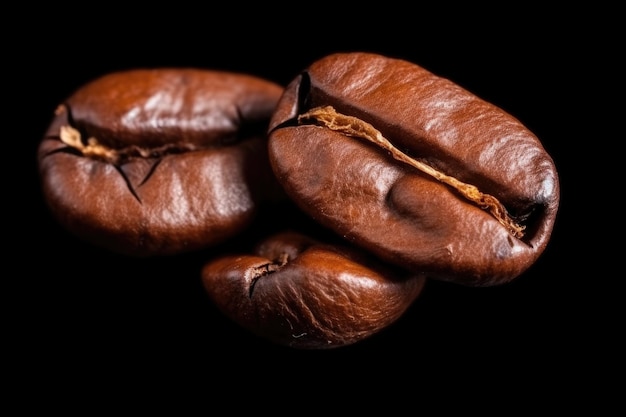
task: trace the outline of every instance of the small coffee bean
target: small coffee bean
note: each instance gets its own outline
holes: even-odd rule
[[[251,223],[258,207],[275,184],[267,159],[266,144],[267,124],[283,89],[274,83],[248,75],[188,68],[172,69],[136,69],[108,74],[82,86],[60,105],[38,150],[38,159],[44,196],[53,214],[68,230],[92,243],[120,253],[136,256],[169,255],[211,246],[235,235]]]
[[[368,53],[338,53],[322,58],[308,67],[287,86],[270,122],[269,156],[275,175],[289,196],[314,219],[356,245],[387,261],[416,272],[426,272],[429,277],[471,286],[495,285],[513,280],[530,267],[544,251],[552,232],[559,203],[559,180],[554,163],[536,136],[511,115],[448,80],[437,76],[411,62]]]
[[[424,287],[425,279],[422,274],[408,274],[383,265],[371,257],[352,248],[322,243],[298,232],[281,232],[266,239],[250,254],[222,256],[207,262],[202,271],[203,282],[211,299],[222,312],[244,328],[277,344],[304,349],[325,349],[350,345],[376,334],[396,321],[419,295]]]

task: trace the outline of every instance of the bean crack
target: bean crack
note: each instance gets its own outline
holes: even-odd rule
[[[309,123],[314,123],[342,133],[348,136],[366,140],[389,152],[394,159],[409,165],[447,185],[455,189],[464,197],[481,208],[487,211],[505,227],[515,238],[523,238],[525,226],[519,224],[513,220],[502,203],[494,196],[481,192],[476,186],[462,182],[455,178],[447,175],[430,166],[407,155],[398,149],[372,125],[356,117],[339,113],[331,106],[323,106],[314,108],[298,116],[298,123],[302,124]]]

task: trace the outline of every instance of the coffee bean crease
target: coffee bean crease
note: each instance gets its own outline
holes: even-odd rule
[[[60,140],[67,145],[76,149],[81,152],[83,156],[92,158],[117,165],[122,163],[129,159],[136,157],[147,158],[159,157],[167,154],[198,150],[200,147],[191,143],[182,143],[168,144],[153,148],[146,148],[133,145],[118,149],[111,148],[99,142],[97,138],[93,137],[89,137],[84,144],[81,132],[71,126],[66,125],[60,127]]]
[[[331,106],[320,106],[312,109],[298,116],[298,123],[303,124],[310,122],[315,122],[332,130],[337,131],[349,136],[367,140],[379,146],[386,151],[395,159],[411,166],[452,187],[466,198],[489,212],[517,238],[522,238],[525,226],[517,224],[511,217],[504,206],[500,203],[496,197],[481,192],[476,186],[465,183],[445,174],[429,165],[411,157],[402,152],[387,139],[372,125],[359,118],[339,113]]]

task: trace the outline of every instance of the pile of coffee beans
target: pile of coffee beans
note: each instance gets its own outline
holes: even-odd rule
[[[52,214],[68,231],[98,247],[132,257],[174,256],[233,243],[259,220],[259,210],[271,211],[286,202],[309,222],[308,228],[286,227],[278,213],[252,250],[207,257],[199,274],[209,297],[226,316],[250,331],[280,345],[306,349],[324,349],[350,345],[371,336],[395,322],[418,297],[429,279],[476,287],[508,284],[532,266],[549,243],[559,204],[559,180],[554,163],[536,136],[513,116],[455,84],[411,62],[370,53],[335,53],[310,64],[285,87],[249,74],[194,68],[135,69],[107,74],[84,85],[60,104],[39,147],[38,158],[43,194]]]

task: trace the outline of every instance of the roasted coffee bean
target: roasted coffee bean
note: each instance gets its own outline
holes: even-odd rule
[[[93,243],[117,252],[136,256],[169,255],[211,246],[235,235],[251,223],[258,207],[275,182],[267,160],[266,137],[268,122],[283,89],[275,83],[244,74],[186,68],[162,68],[129,70],[108,74],[81,87],[59,106],[37,153],[44,196],[53,214],[68,230]]]
[[[486,286],[509,282],[527,270],[544,251],[553,230],[559,202],[559,182],[555,165],[537,137],[512,115],[478,97],[451,81],[437,76],[414,63],[375,54],[357,52],[332,54],[313,63],[288,85],[270,123],[269,156],[275,174],[287,193],[305,211],[317,221],[351,242],[385,260],[413,271],[426,272],[429,277],[470,286]]]
[[[324,349],[341,347],[355,343],[373,335],[395,322],[419,295],[424,286],[425,278],[419,274],[410,275],[383,265],[353,248],[323,243],[297,232],[281,232],[268,238],[258,245],[253,254],[227,255],[212,260],[205,265],[202,272],[203,282],[210,297],[222,312],[244,328],[277,344],[304,349]]]

